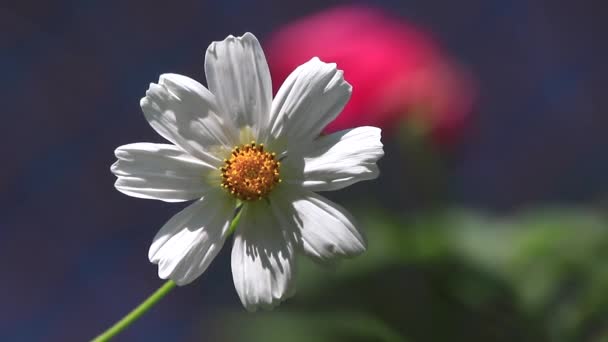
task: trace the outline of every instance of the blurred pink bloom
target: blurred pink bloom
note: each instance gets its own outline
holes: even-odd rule
[[[413,25],[373,8],[355,6],[341,6],[298,20],[280,29],[268,38],[265,48],[275,87],[281,84],[294,68],[315,56],[326,62],[334,62],[344,71],[345,79],[353,85],[352,98],[340,116],[326,127],[326,133],[363,125],[377,126],[389,131],[394,130],[402,119],[410,123],[414,119],[430,132],[433,141],[441,145],[450,145],[458,140],[471,113],[475,95],[473,83],[468,74],[447,57],[430,35]]]

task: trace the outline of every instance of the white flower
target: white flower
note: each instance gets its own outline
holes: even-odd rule
[[[130,196],[173,202],[197,200],[168,221],[156,235],[149,250],[149,261],[158,264],[159,278],[174,280],[179,285],[190,283],[204,272],[231,233],[229,227],[239,206],[241,216],[235,231],[232,252],[232,272],[235,286],[242,303],[248,310],[274,306],[294,292],[295,254],[302,253],[317,259],[358,255],[366,249],[365,238],[344,208],[313,192],[340,189],[362,180],[377,178],[379,172],[375,162],[383,155],[379,127],[361,127],[321,136],[323,128],[338,116],[350,97],[352,87],[344,80],[342,71],[315,58],[298,67],[286,80],[273,101],[270,74],[263,52],[254,34],[247,33],[241,37],[228,36],[224,41],[212,43],[206,51],[205,67],[208,89],[193,79],[175,74],[161,74],[158,84],[151,84],[140,104],[145,116],[153,128],[172,144],[138,143],[121,146],[115,152],[118,161],[110,168],[118,178],[115,185],[118,190]]]

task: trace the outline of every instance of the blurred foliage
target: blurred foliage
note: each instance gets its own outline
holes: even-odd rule
[[[430,212],[411,218],[396,217],[384,211],[365,209],[357,212],[368,235],[369,249],[363,256],[330,265],[318,265],[302,257],[299,270],[297,294],[272,312],[250,314],[239,312],[225,314],[218,323],[218,333],[222,340],[237,341],[578,341],[608,341],[608,218],[589,209],[560,208],[536,210],[504,217],[491,216],[469,211]]]

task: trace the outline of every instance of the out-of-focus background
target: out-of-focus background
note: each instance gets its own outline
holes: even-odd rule
[[[116,340],[130,341],[605,341],[608,337],[608,164],[607,63],[605,3],[598,1],[377,1],[352,3],[331,1],[23,1],[0,5],[0,61],[3,122],[0,143],[5,154],[0,169],[0,341],[84,341],[100,333],[162,284],[146,253],[157,229],[183,206],[131,198],[115,191],[110,167],[116,146],[137,141],[163,142],[144,120],[138,103],[150,83],[167,71],[187,75],[204,83],[203,56],[209,42],[252,31],[265,47],[276,89],[292,68],[316,55],[328,62],[337,62],[354,88],[352,101],[328,131],[369,124],[384,128],[385,157],[380,162],[382,177],[328,196],[351,210],[369,235],[369,251],[360,257],[333,265],[314,265],[303,260],[299,270],[298,293],[273,312],[245,314],[232,285],[229,243],[199,280],[175,291]]]

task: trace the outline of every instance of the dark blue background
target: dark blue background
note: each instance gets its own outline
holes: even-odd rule
[[[182,206],[122,196],[113,187],[114,177],[109,171],[116,146],[137,141],[162,141],[144,120],[138,104],[148,85],[165,72],[177,72],[203,81],[203,54],[209,42],[249,30],[262,39],[280,25],[329,5],[327,1],[288,2],[284,1],[83,1],[22,1],[0,5],[0,93],[3,117],[0,144],[4,157],[0,169],[0,257],[2,268],[0,287],[0,341],[58,341],[87,340],[107,327],[160,285],[155,266],[147,262],[147,249],[158,228]],[[471,69],[478,79],[480,92],[477,116],[464,142],[453,150],[449,165],[450,189],[456,205],[505,211],[551,202],[588,203],[603,199],[608,189],[606,82],[608,78],[605,5],[600,1],[463,0],[452,2],[411,1],[371,1],[432,31],[451,54]],[[227,247],[198,281],[169,295],[157,308],[122,335],[122,340],[196,340],[206,332],[205,323],[220,309],[241,306],[233,289]],[[386,195],[392,202],[415,203],[412,193],[401,192]],[[381,167],[390,169],[396,161],[388,153]],[[388,188],[387,179],[378,183]]]

